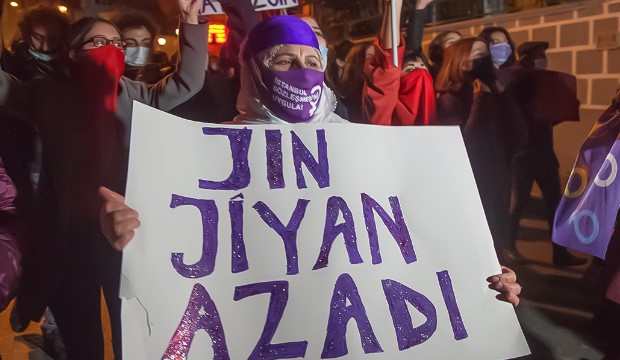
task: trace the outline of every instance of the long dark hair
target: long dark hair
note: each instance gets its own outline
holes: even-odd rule
[[[508,59],[501,67],[514,65],[516,62],[516,54],[517,50],[514,42],[508,31],[502,27],[488,27],[483,29],[479,35],[479,38],[483,39],[488,45],[493,43],[491,35],[496,32],[500,32],[504,34],[512,50],[512,52]]]
[[[85,38],[89,31],[98,23],[105,23],[110,25],[115,28],[120,35],[120,31],[116,25],[112,22],[108,20],[100,18],[90,17],[85,17],[70,26],[68,33],[67,40],[67,52],[76,51],[76,52],[80,50],[84,44]]]
[[[59,34],[63,40],[66,38],[68,29],[70,25],[68,17],[58,11],[58,9],[48,6],[39,6],[27,11],[18,25],[23,40],[30,44],[30,36],[32,32],[33,26],[40,25],[55,27],[59,30]]]
[[[122,35],[122,31],[136,29],[143,27],[148,31],[152,38],[156,37],[157,31],[157,26],[153,20],[146,14],[141,12],[135,11],[131,11],[122,15],[115,19],[115,22]]]
[[[354,96],[360,96],[365,80],[364,71],[366,60],[366,51],[373,44],[368,42],[362,42],[354,45],[350,50],[346,58],[342,75],[336,86],[338,94],[344,98],[348,98]]]
[[[329,49],[327,69],[326,68],[325,74],[326,82],[330,88],[334,89],[339,82],[340,78],[339,71],[340,69],[337,63],[337,60],[345,61],[348,54],[354,44],[347,39],[339,44]]]
[[[457,34],[460,36],[462,36],[460,32],[456,31],[446,31],[441,33],[434,38],[429,45],[428,52],[428,58],[434,65],[439,63],[438,67],[443,62],[444,56],[444,50],[446,37],[451,34]]]
[[[469,59],[474,43],[483,40],[479,38],[462,38],[445,50],[443,64],[436,78],[435,85],[437,92],[458,92],[472,85],[467,82],[465,66]]]
[[[442,66],[444,59],[445,44],[447,36],[451,34],[456,34],[462,37],[461,32],[449,30],[441,33],[434,38],[429,45],[428,52],[428,60],[430,60],[431,64],[426,64],[433,78],[437,76]]]

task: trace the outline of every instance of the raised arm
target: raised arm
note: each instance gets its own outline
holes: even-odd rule
[[[428,5],[435,0],[417,0],[415,9],[411,14],[408,20],[406,40],[406,52],[415,52],[422,55],[422,43],[424,28],[428,19]]]
[[[147,85],[141,82],[124,79],[130,99],[139,101],[162,110],[167,111],[188,100],[204,86],[204,65],[208,56],[207,43],[207,34],[208,28],[206,23],[199,23],[198,11],[203,1],[199,0],[178,0],[180,7],[181,21],[179,37],[179,59],[177,64],[176,71],[153,85]]]
[[[252,2],[248,1],[230,0],[219,0],[219,1],[228,17],[227,24],[229,31],[228,39],[225,45],[225,53],[230,54],[231,55],[229,61],[233,63],[235,68],[238,69],[240,65],[237,55],[240,53],[241,44],[249,32],[259,21],[258,14],[254,9]]]

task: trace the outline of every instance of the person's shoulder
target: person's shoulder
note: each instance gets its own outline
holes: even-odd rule
[[[448,103],[461,102],[461,97],[456,92],[450,91],[443,91],[438,93],[437,99],[437,103]]]
[[[147,84],[141,81],[128,79],[126,76],[121,76],[119,83],[121,90],[118,96],[125,96],[131,98],[135,97],[142,93],[148,88]]]
[[[341,117],[337,114],[334,112],[333,112],[326,118],[326,122],[329,123],[344,123],[348,124],[351,123],[347,120]]]

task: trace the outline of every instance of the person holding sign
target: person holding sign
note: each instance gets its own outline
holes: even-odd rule
[[[259,23],[250,31],[241,56],[241,88],[237,105],[240,114],[235,119],[235,124],[268,123],[274,124],[291,123],[337,123],[346,121],[333,112],[337,105],[335,94],[324,84],[324,60],[320,50],[318,40],[312,29],[304,21],[293,16],[276,16]]]
[[[40,183],[37,216],[38,233],[31,248],[32,268],[24,268],[24,275],[17,299],[17,322],[37,321],[48,304],[55,315],[69,359],[103,359],[104,350],[101,323],[101,288],[105,296],[112,327],[114,353],[117,359],[121,358],[119,289],[121,256],[108,247],[99,230],[97,188],[103,184],[120,193],[124,192],[129,142],[129,129],[134,99],[166,111],[189,98],[203,86],[203,68],[207,54],[206,41],[207,26],[199,23],[200,0],[177,0],[181,10],[180,43],[182,55],[176,73],[151,86],[123,78],[125,45],[117,28],[104,19],[85,18],[74,24],[69,31],[67,56],[72,60],[68,75],[30,84],[22,84],[0,70],[0,105],[37,126],[43,145],[43,170]]]
[[[250,32],[242,54],[242,89],[239,101],[240,114],[233,123],[253,125],[269,124],[304,123],[331,123],[346,122],[332,112],[335,107],[334,95],[324,87],[322,80],[321,59],[317,40],[310,27],[301,20],[291,16],[281,16],[269,19],[259,24]],[[139,214],[125,204],[124,197],[106,188],[100,188],[99,193],[103,201],[100,213],[100,224],[102,232],[113,248],[121,252],[133,238],[136,230],[140,225]],[[505,266],[502,273],[488,278],[490,288],[499,292],[498,299],[509,302],[516,306],[519,302],[521,287],[516,281],[516,274]]]

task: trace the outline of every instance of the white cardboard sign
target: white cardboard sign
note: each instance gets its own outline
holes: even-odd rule
[[[255,11],[259,11],[274,10],[282,9],[294,7],[299,5],[299,0],[236,0],[239,1],[251,1]],[[205,15],[224,14],[221,5],[217,0],[203,0],[203,5],[200,14]]]
[[[187,121],[135,102],[133,119],[127,203],[139,212],[142,225],[124,252],[122,286],[123,353],[125,359],[281,359],[285,358],[402,359],[506,359],[530,353],[511,304],[498,301],[484,279],[501,271],[458,127],[386,127],[348,124],[264,125],[248,126],[214,125]]]

